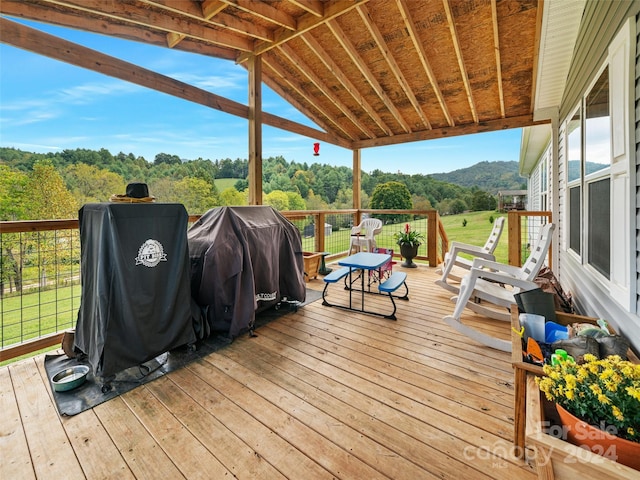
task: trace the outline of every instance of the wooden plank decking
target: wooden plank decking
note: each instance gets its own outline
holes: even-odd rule
[[[60,417],[52,400],[41,356],[0,368],[0,479],[59,478],[220,479],[224,478],[257,479],[287,478],[292,479],[341,478],[346,479],[536,479],[532,466],[515,458],[511,453],[513,430],[513,374],[509,355],[479,345],[455,332],[441,320],[454,309],[447,292],[433,284],[436,277],[432,268],[422,265],[417,269],[407,269],[410,301],[398,301],[397,321],[325,307],[320,300],[258,329],[256,338],[242,336],[227,347],[195,363],[73,417]],[[510,326],[469,313],[464,318],[507,338]],[[371,295],[366,304],[388,308],[384,297]],[[309,288],[323,288],[322,278],[309,283]],[[330,290],[335,297],[344,293],[337,288]]]

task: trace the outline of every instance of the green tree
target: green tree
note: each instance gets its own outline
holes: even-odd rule
[[[314,194],[313,190],[309,190],[308,196],[306,199],[307,209],[312,210],[325,210],[329,208],[328,204],[324,200],[321,196]]]
[[[186,177],[173,183],[171,192],[168,193],[164,201],[183,204],[189,214],[202,214],[219,204],[216,187],[208,182],[199,178]]]
[[[25,191],[25,203],[28,219],[60,219],[77,218],[78,212],[78,205],[74,197],[67,189],[61,176],[57,171],[49,159],[35,164],[33,170],[28,176]],[[21,244],[20,249],[25,248],[21,254],[24,263],[30,262],[38,266],[40,286],[45,286],[50,273],[55,279],[55,272],[50,269],[55,268],[56,263],[63,264],[71,260],[71,249],[60,244],[66,240],[57,240],[55,232],[42,232],[32,239],[25,239]],[[16,273],[16,284],[20,289],[22,285],[21,271]],[[34,252],[34,258],[25,261],[24,252]],[[50,261],[52,255],[56,255],[56,261]]]
[[[398,182],[393,181],[376,185],[371,197],[371,209],[413,209],[410,191],[405,184]],[[408,220],[408,215],[401,215],[385,215],[386,219],[392,223],[404,222]]]
[[[289,191],[285,192],[288,198],[288,210],[306,210],[306,202],[298,192]]]
[[[87,165],[83,163],[78,163],[66,167],[64,173],[65,183],[79,204],[108,201],[112,194],[121,194],[125,192],[126,183],[121,175],[93,166]]]
[[[476,211],[480,211],[493,210],[496,208],[497,204],[496,200],[494,196],[482,190],[478,190],[473,193],[471,201],[471,210]]]
[[[451,203],[451,209],[450,213],[454,214],[458,214],[463,212],[467,209],[467,205],[460,199],[454,199]]]
[[[26,199],[27,215],[29,219],[61,219],[76,218],[78,210],[78,203],[66,187],[61,176],[56,170],[50,161],[42,161],[35,164],[33,170],[29,176],[26,185],[25,195]]]
[[[413,208],[419,210],[428,210],[433,208],[431,202],[425,197],[416,195],[412,195],[412,200]]]
[[[234,188],[230,187],[220,193],[220,205],[225,206],[229,206],[248,205],[248,197],[246,189],[244,193],[240,192]]]
[[[19,171],[11,169],[10,167],[0,164],[0,220],[5,221],[10,221],[21,220],[25,218],[24,197],[27,180],[27,175]]]
[[[336,199],[333,205],[335,209],[349,209],[353,208],[353,192],[352,188],[341,188],[338,192]]]
[[[309,171],[298,170],[294,172],[294,173],[291,179],[292,183],[298,190],[303,198],[307,198],[311,187],[313,184],[313,173]]]
[[[238,192],[241,192],[247,189],[248,189],[249,185],[248,180],[244,179],[242,179],[235,182],[234,187]]]
[[[168,164],[169,165],[178,165],[182,163],[180,158],[176,155],[172,155],[164,153],[158,153],[155,157],[154,161],[154,165]]]
[[[0,221],[10,221],[21,220],[25,218],[25,210],[24,195],[28,178],[26,174],[0,164]],[[20,248],[19,234],[3,234],[2,239],[2,252],[0,252],[0,298],[2,298],[7,285],[12,289],[12,281],[17,290],[21,290],[21,264],[15,260]]]
[[[289,199],[286,192],[275,190],[263,196],[263,202],[265,205],[269,205],[275,208],[276,210],[281,211],[289,210]]]

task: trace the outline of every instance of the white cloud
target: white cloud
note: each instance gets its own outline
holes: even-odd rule
[[[223,90],[246,90],[247,82],[246,75],[234,74],[225,74],[224,76],[216,75],[212,75],[194,74],[181,72],[179,73],[167,74],[167,76],[197,87],[206,90],[216,93]]]

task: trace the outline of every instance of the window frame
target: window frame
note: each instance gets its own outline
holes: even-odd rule
[[[608,272],[602,272],[600,266],[591,263],[590,249],[592,248],[591,219],[592,212],[590,202],[591,191],[590,186],[607,178],[611,187],[611,165],[612,161],[611,146],[612,128],[611,119],[610,90],[608,94],[608,145],[607,149],[609,162],[606,166],[594,172],[587,174],[586,164],[588,156],[587,151],[587,99],[605,71],[607,72],[609,90],[612,83],[609,59],[602,64],[581,96],[580,101],[567,117],[565,121],[565,148],[566,152],[565,171],[566,190],[565,195],[567,231],[565,241],[566,251],[585,267],[596,278],[605,286],[609,283],[611,272],[611,262]],[[578,141],[580,161],[579,174],[578,178],[569,179],[571,174],[569,164],[571,153],[576,147],[570,135],[579,129],[579,135]],[[578,232],[579,237],[577,246],[573,243],[575,232],[572,228],[576,220],[572,212],[572,195],[577,187],[579,189]],[[569,132],[570,122],[574,121],[577,114],[579,114],[579,127]],[[610,214],[608,230],[610,236],[612,229]],[[609,198],[609,212],[611,207]]]

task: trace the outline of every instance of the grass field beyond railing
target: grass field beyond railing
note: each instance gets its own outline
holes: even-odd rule
[[[457,215],[440,216],[440,217],[450,242],[455,241],[481,246],[485,243],[493,227],[493,223],[490,220],[492,216],[494,220],[503,215],[493,211],[482,211],[478,212],[469,212]],[[505,226],[497,247],[494,253],[498,262],[507,263],[508,259],[508,246],[507,227],[505,222]],[[463,220],[467,221],[466,226],[463,226]]]

